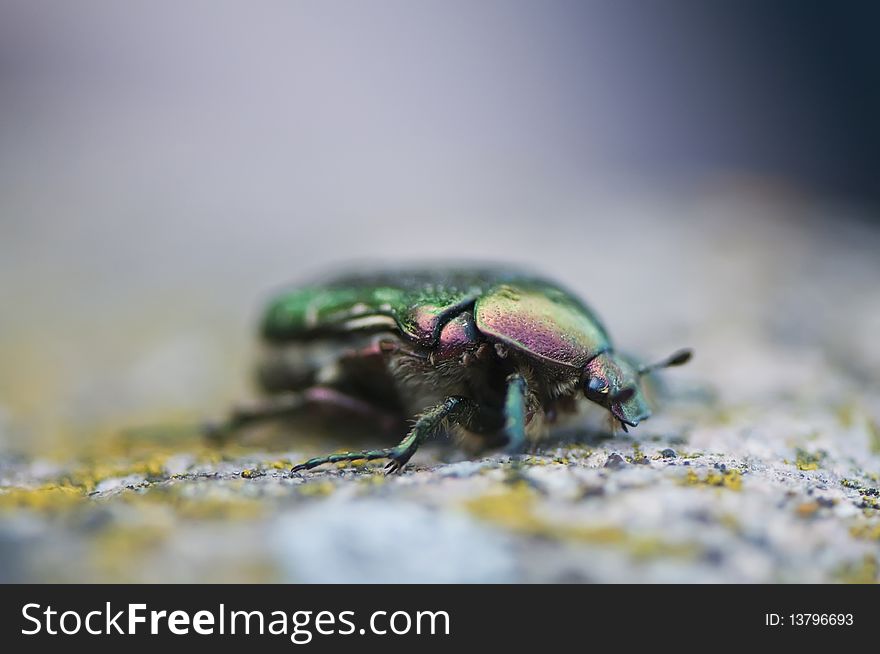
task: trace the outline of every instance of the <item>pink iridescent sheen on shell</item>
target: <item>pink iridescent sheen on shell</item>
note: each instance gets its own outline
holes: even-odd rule
[[[413,308],[401,325],[404,332],[421,343],[428,344],[434,337],[441,316],[448,307],[429,304],[425,304]]]
[[[477,301],[475,312],[476,326],[481,333],[492,337],[514,348],[551,362],[575,368],[581,368],[595,355],[610,348],[609,339],[601,325],[581,307],[561,296],[553,297],[544,292],[506,285],[497,287]]]
[[[435,351],[435,360],[445,360],[459,357],[467,351],[475,349],[479,342],[479,338],[470,313],[465,313],[449,321],[443,328],[440,335],[439,343]]]

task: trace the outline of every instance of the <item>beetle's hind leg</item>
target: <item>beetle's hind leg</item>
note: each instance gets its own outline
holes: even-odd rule
[[[234,408],[226,419],[215,423],[208,423],[203,428],[206,435],[213,440],[221,442],[240,430],[256,424],[270,422],[292,417],[312,406],[326,406],[339,409],[368,418],[374,419],[388,429],[399,422],[396,417],[384,412],[367,402],[332,388],[323,386],[313,386],[301,391],[291,391],[269,396],[250,404],[244,404]]]
[[[406,436],[397,446],[390,448],[333,454],[310,459],[293,467],[291,472],[311,469],[324,464],[348,461],[386,459],[390,460],[385,469],[387,475],[401,470],[415,453],[423,442],[447,420],[458,423],[467,421],[475,408],[473,401],[457,396],[450,396],[440,403],[422,413]]]

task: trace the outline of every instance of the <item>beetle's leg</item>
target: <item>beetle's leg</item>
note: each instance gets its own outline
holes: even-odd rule
[[[391,459],[386,468],[386,474],[397,472],[403,468],[419,447],[445,420],[464,421],[473,409],[473,403],[465,398],[456,396],[450,396],[440,403],[421,414],[412,428],[403,440],[396,447],[356,452],[348,452],[313,458],[293,467],[291,472],[310,469],[328,463],[362,460]]]
[[[235,407],[225,421],[206,425],[204,429],[209,437],[220,440],[238,430],[251,425],[285,418],[295,415],[309,406],[322,405],[343,409],[352,413],[375,418],[388,426],[397,423],[397,419],[379,410],[367,402],[329,387],[313,386],[302,391],[285,393],[269,396],[251,404]]]
[[[429,409],[420,415],[414,426],[400,444],[394,448],[395,452],[385,469],[387,474],[394,473],[400,471],[414,454],[422,443],[446,420],[457,422],[467,422],[474,413],[476,407],[472,401],[459,396],[449,396],[441,403]]]
[[[512,454],[519,454],[524,450],[526,443],[526,431],[528,386],[524,377],[517,373],[507,376],[507,388],[504,409],[505,422],[504,430],[507,440],[506,451]]]

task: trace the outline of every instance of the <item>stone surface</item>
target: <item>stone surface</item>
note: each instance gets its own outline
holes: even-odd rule
[[[691,222],[662,221],[662,242],[687,256],[652,255],[661,237],[633,239],[631,256],[651,259],[640,269],[644,294],[632,276],[620,278],[618,303],[609,294],[593,300],[620,341],[659,356],[685,344],[696,348],[694,363],[669,373],[654,417],[628,434],[608,432],[601,416],[588,416],[518,461],[496,454],[469,459],[453,448],[426,447],[401,476],[384,477],[378,464],[289,475],[291,464],[335,446],[296,433],[274,444],[210,446],[175,416],[140,430],[88,429],[95,402],[118,396],[90,393],[76,416],[78,442],[63,438],[48,448],[38,432],[27,432],[39,448],[24,448],[10,434],[22,431],[23,395],[7,394],[12,409],[0,409],[0,429],[6,434],[0,468],[0,581],[165,581],[764,582],[878,581],[880,536],[880,269],[878,233],[856,222],[836,228],[782,219],[764,222],[754,207],[734,211],[716,203],[702,209],[713,226],[694,235]],[[127,398],[155,397],[159,416],[178,393],[198,394],[205,371],[220,367],[200,339],[177,337],[143,355],[124,387]],[[569,279],[589,280],[588,269],[614,269],[611,253],[598,252],[592,268],[573,255]],[[625,223],[647,231],[654,224],[648,218]],[[578,243],[554,246],[572,255]]]
[[[575,581],[816,582],[877,579],[877,554],[880,547],[880,490],[877,424],[858,408],[832,413],[806,405],[789,415],[780,414],[775,402],[718,415],[718,408],[682,400],[638,434],[609,436],[601,431],[575,431],[518,461],[501,456],[443,464],[434,457],[451,455],[446,449],[425,450],[405,474],[386,478],[377,465],[290,475],[287,468],[307,453],[272,454],[255,452],[158,455],[111,469],[100,462],[69,470],[32,462],[6,462],[1,473],[3,580],[117,581],[276,580],[309,582],[370,581],[438,582]]]

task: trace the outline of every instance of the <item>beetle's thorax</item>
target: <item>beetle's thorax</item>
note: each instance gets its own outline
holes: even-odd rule
[[[449,338],[432,348],[416,348],[402,340],[400,347],[388,353],[387,366],[405,403],[417,409],[447,395],[461,395],[484,405],[499,407],[503,404],[508,377],[516,372],[527,380],[530,396],[530,410],[540,414],[552,406],[563,412],[576,405],[564,400],[581,398],[580,384],[581,372],[566,366],[550,365],[500,343],[485,339],[471,340],[459,337],[467,330],[469,316],[462,316],[461,320],[451,321],[442,333]]]

